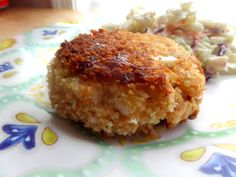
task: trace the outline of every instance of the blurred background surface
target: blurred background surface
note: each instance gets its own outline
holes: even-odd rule
[[[160,0],[39,0],[10,0],[10,6],[19,7],[45,8],[64,9],[71,9],[80,11],[82,13],[87,13],[94,10],[99,11],[100,14],[104,14],[109,15],[106,17],[112,19],[117,19],[119,17],[123,17],[127,13],[129,9],[135,6],[142,6],[148,9],[155,10],[161,13],[163,13],[166,9],[176,7],[182,2],[188,2],[190,1],[194,3],[194,6],[198,12],[198,16],[211,19],[216,19],[221,21],[232,22],[236,23],[236,13],[234,13],[235,9],[235,1],[231,0],[186,0],[164,0],[166,1]]]
[[[180,3],[185,2],[190,2],[187,0],[126,0],[39,0],[9,0],[9,7],[0,10],[0,39],[10,35],[14,35],[18,33],[26,31],[30,29],[63,21],[74,23],[80,22],[84,20],[92,26],[98,26],[105,23],[117,23],[123,21],[130,9],[136,6],[141,6],[149,10],[153,10],[162,15],[167,9],[179,7]],[[208,19],[227,23],[236,26],[235,0],[192,0],[197,13],[198,18],[203,19]],[[0,2],[7,1],[5,0],[0,0]]]

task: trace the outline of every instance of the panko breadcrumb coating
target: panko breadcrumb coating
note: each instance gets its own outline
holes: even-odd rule
[[[96,132],[104,133],[110,136],[117,135],[130,135],[135,134],[156,135],[158,131],[158,124],[163,123],[168,128],[172,128],[189,118],[194,118],[198,113],[205,82],[205,78],[199,61],[182,47],[169,38],[150,34],[146,34],[132,33],[127,31],[121,30],[108,31],[104,30],[91,31],[91,34],[81,34],[70,42],[61,43],[61,47],[57,52],[55,57],[51,62],[48,68],[49,97],[52,105],[60,116],[66,119],[70,119],[77,122],[82,122],[84,126],[89,128]]]

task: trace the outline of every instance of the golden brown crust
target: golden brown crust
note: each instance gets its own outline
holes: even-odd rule
[[[136,84],[140,83],[148,86],[152,85],[166,93],[170,91],[167,86],[171,79],[172,84],[178,84],[179,82],[175,71],[173,71],[174,67],[167,66],[160,61],[154,60],[153,57],[158,56],[167,56],[171,55],[177,57],[178,59],[177,63],[184,66],[191,62],[195,64],[201,73],[203,72],[199,63],[196,58],[192,56],[172,40],[165,37],[148,34],[131,33],[131,32],[120,30],[109,31],[103,30],[91,31],[91,34],[81,34],[76,38],[70,42],[66,42],[62,43],[61,48],[56,55],[56,62],[59,67],[68,68],[69,74],[78,76],[82,79],[87,80],[95,79],[96,80],[109,82],[110,81],[125,84],[135,83]]]
[[[83,123],[85,127],[91,128],[94,132],[104,132],[108,135],[131,135],[137,133],[155,135],[159,129],[157,125],[164,123],[168,128],[172,128],[190,117],[194,117],[198,112],[205,81],[204,75],[199,61],[182,47],[177,44],[169,38],[147,34],[132,33],[120,30],[110,31],[98,30],[100,31],[92,31],[92,34],[82,34],[70,42],[64,42],[56,55],[48,67],[48,79],[49,95],[52,106],[57,112],[62,117]],[[158,56],[173,56],[174,60],[165,60]]]

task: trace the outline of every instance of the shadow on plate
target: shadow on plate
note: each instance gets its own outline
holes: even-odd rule
[[[164,126],[160,126],[156,127],[159,128],[161,133],[160,132],[161,136],[154,137],[137,135],[129,136],[108,136],[103,133],[96,133],[94,132],[90,129],[84,127],[82,123],[77,123],[61,118],[55,115],[50,120],[50,124],[52,125],[61,132],[66,135],[74,138],[79,140],[88,141],[92,143],[98,143],[99,141],[103,141],[116,146],[121,146],[133,144],[143,144],[161,141],[175,138],[182,135],[187,131],[188,127],[187,123],[182,124],[175,128],[170,130],[166,130]]]

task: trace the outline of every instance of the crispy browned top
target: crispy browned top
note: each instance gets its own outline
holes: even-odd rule
[[[164,86],[167,81],[171,80],[174,82],[178,82],[178,78],[175,72],[172,71],[172,67],[166,65],[161,61],[154,60],[153,57],[158,56],[174,56],[178,58],[177,62],[182,63],[191,62],[202,72],[199,62],[184,49],[178,45],[172,40],[168,38],[149,34],[132,33],[127,31],[121,30],[108,31],[104,30],[97,31],[91,31],[91,34],[81,34],[70,42],[65,42],[61,44],[61,47],[56,54],[56,62],[59,67],[66,68],[68,69],[70,74],[79,76],[84,79],[93,79],[107,81],[115,81],[122,84],[137,83],[144,83],[160,87]]]

